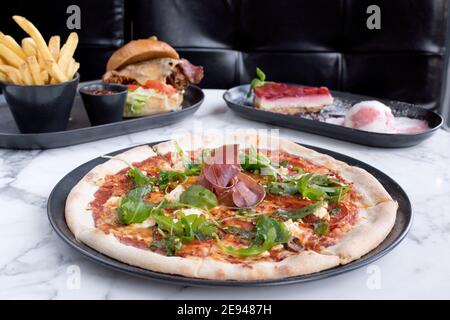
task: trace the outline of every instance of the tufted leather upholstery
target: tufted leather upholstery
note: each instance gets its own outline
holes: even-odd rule
[[[311,85],[325,85],[334,89],[418,103],[434,108],[440,99],[445,56],[446,21],[447,1],[409,0],[344,0],[340,1],[320,0],[311,1],[289,0],[253,0],[237,1],[182,0],[176,1],[142,0],[133,5],[134,37],[138,38],[154,34],[178,47],[183,54],[194,62],[204,64],[207,71],[203,86],[225,88],[248,81],[253,77],[256,66],[262,67],[271,80],[293,82]],[[367,7],[375,3],[381,7],[381,30],[370,30],[366,27]]]
[[[144,38],[154,34],[178,48],[180,54],[195,63],[206,66],[206,74],[202,86],[208,88],[228,88],[248,81],[253,77],[256,65],[261,67],[271,80],[300,83],[308,85],[324,85],[333,89],[422,104],[428,108],[436,108],[448,91],[442,90],[446,72],[446,48],[448,0],[211,0],[124,0],[84,1],[64,0],[60,1],[40,0],[35,2],[16,0],[13,6],[1,11],[0,30],[15,35],[17,28],[8,18],[15,12],[31,18],[44,32],[46,36],[55,33],[67,34],[65,27],[65,7],[76,2],[82,9],[81,43],[78,57],[82,64],[82,80],[97,78],[103,73],[107,58],[118,46],[132,38]],[[366,28],[367,7],[373,3],[381,7],[381,30],[370,30]]]

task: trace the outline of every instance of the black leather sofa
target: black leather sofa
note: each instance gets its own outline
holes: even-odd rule
[[[176,47],[183,56],[206,67],[206,75],[202,86],[206,88],[228,88],[248,81],[253,77],[256,65],[261,67],[271,80],[300,83],[308,85],[324,85],[333,89],[416,103],[428,108],[448,110],[447,59],[448,19],[449,4],[447,0],[216,0],[112,0],[94,1],[90,0],[34,1],[15,0],[7,8],[3,5],[0,14],[0,31],[20,37],[21,32],[9,17],[14,14],[24,15],[34,22],[47,37],[53,34],[67,35],[66,20],[68,16],[66,10],[69,5],[76,4],[81,8],[80,48],[77,54],[82,66],[80,71],[83,80],[97,79],[103,74],[107,59],[114,50],[131,39],[143,38],[155,35]],[[381,8],[381,29],[369,30],[365,24],[370,14],[366,13],[367,7],[375,4]]]

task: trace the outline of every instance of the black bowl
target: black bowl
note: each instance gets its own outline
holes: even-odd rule
[[[90,121],[92,125],[100,125],[115,122],[122,121],[123,110],[126,102],[128,87],[120,84],[92,84],[90,85],[82,86],[79,90],[81,96]],[[104,90],[113,91],[113,93],[107,94],[99,94],[89,93],[90,90]]]
[[[23,133],[40,133],[62,131],[66,130],[71,110],[79,81],[79,74],[72,80],[59,84],[55,84],[39,86],[27,86],[3,83],[0,83],[0,87],[3,91],[6,101],[9,106],[14,119],[19,129]]]

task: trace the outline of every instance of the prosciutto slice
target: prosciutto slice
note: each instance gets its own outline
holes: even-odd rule
[[[236,208],[247,208],[252,207],[258,204],[265,198],[265,188],[252,178],[242,172],[238,159],[238,145],[225,145],[214,150],[207,160],[196,183],[206,188],[215,193],[220,203],[226,206]]]

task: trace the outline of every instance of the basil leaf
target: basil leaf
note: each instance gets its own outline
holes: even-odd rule
[[[144,200],[147,195],[151,192],[151,186],[145,186],[143,187],[139,187],[135,189],[130,190],[124,198],[119,199],[117,210],[119,215],[119,219],[122,223],[127,224],[136,223],[140,223],[146,220],[149,216],[151,212],[155,205],[152,203],[145,203]]]
[[[279,210],[271,216],[281,218],[285,220],[287,220],[291,219],[295,221],[296,220],[302,219],[312,214],[324,204],[323,202],[318,202],[306,206],[300,209],[294,210],[289,211]]]
[[[180,195],[180,202],[186,204],[190,205],[197,208],[208,210],[218,205],[218,201],[214,193],[203,187],[199,185],[192,185]]]
[[[320,236],[324,236],[324,235],[328,234],[329,230],[329,223],[324,221],[320,221],[319,223],[314,224],[314,231],[316,235]]]

